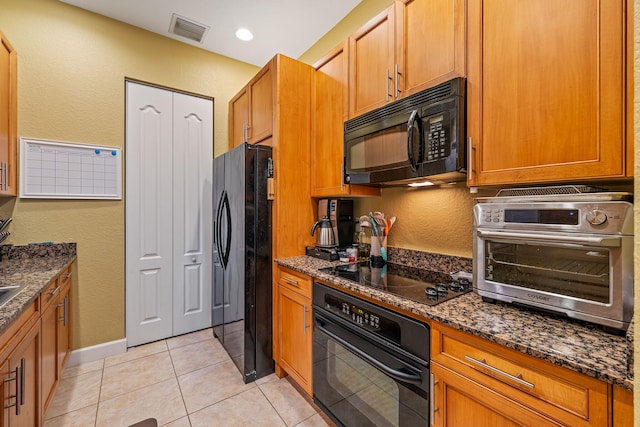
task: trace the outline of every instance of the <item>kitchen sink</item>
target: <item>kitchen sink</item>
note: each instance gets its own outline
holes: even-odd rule
[[[23,289],[25,285],[12,285],[8,286],[0,286],[0,306],[1,306],[8,302],[15,296]]]

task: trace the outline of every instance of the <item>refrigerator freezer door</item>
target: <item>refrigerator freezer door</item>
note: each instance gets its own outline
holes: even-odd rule
[[[267,182],[271,152],[271,148],[244,144],[215,159],[214,166],[214,200],[218,201],[215,210],[214,238],[216,239],[214,261],[214,317],[220,324],[214,327],[214,332],[221,342],[242,374],[245,382],[249,382],[273,372],[271,318],[271,274],[272,268],[271,245],[271,203],[267,199]]]

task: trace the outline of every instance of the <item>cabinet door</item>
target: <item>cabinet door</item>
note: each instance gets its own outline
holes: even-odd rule
[[[9,384],[10,395],[17,396],[10,400],[10,404],[16,403],[16,406],[9,407],[9,426],[14,427],[31,427],[40,425],[40,405],[39,401],[40,371],[39,357],[40,353],[40,321],[33,325],[28,333],[18,346],[9,359],[10,376],[16,378]]]
[[[230,101],[229,112],[229,150],[246,142],[249,124],[249,96],[246,88],[240,92]]]
[[[349,37],[349,89],[350,93],[349,116],[355,117],[380,106],[395,99],[395,77],[394,8],[393,4],[368,22],[365,26]]]
[[[562,425],[544,417],[487,388],[437,364],[431,363],[431,369],[434,395],[432,413],[433,417],[432,424],[439,427],[456,427],[463,426],[486,427],[506,427],[527,426],[531,427],[558,426]]]
[[[473,145],[473,165],[469,177],[469,185],[532,183],[618,177],[625,177],[625,24],[623,0],[549,0],[529,1],[494,0],[469,2],[468,47],[468,134]]]
[[[0,378],[4,379],[0,388],[0,402],[2,402],[2,414],[0,417],[0,427],[5,427],[9,426],[9,415],[11,411],[15,411],[15,408],[8,406],[14,402],[15,398],[10,397],[15,390],[15,382],[8,379],[12,378],[9,365],[9,360],[7,359],[0,363]]]
[[[72,290],[70,278],[67,283],[62,285],[62,290],[59,302],[56,307],[57,309],[57,342],[56,346],[57,352],[57,366],[58,380],[61,379],[63,371],[71,351],[71,294]]]
[[[314,75],[314,105],[313,126],[311,146],[311,196],[322,197],[344,195],[380,195],[379,187],[347,185],[343,183],[343,169],[344,147],[343,143],[344,123],[348,116],[348,43],[345,41],[335,48],[315,65],[316,71]]]
[[[49,305],[43,313],[41,323],[41,343],[42,347],[41,356],[41,366],[42,370],[41,381],[42,396],[43,404],[42,412],[44,415],[54,395],[55,385],[58,379],[57,346],[58,337],[56,331],[58,320],[58,316],[57,297],[55,302]]]
[[[613,426],[618,427],[629,427],[633,425],[634,415],[634,402],[633,391],[621,387],[617,385],[613,387]]]
[[[273,109],[273,74],[272,67],[273,62],[269,62],[261,71],[249,84],[248,90],[250,94],[249,100],[250,104],[250,126],[248,132],[248,142],[253,144],[261,142],[272,135],[273,131],[273,122],[274,118]]]
[[[407,96],[452,78],[465,75],[465,35],[466,5],[464,0],[404,0],[397,3],[396,20],[396,61],[399,65],[399,76],[397,76],[400,96]]]
[[[279,286],[278,306],[279,314],[278,319],[280,331],[279,338],[279,352],[281,364],[284,368],[308,394],[312,396],[311,378],[312,362],[312,333],[311,300],[282,286]]]
[[[17,54],[2,32],[0,32],[0,195],[16,195],[17,186],[16,183],[16,176],[17,162],[16,158],[17,148]]]

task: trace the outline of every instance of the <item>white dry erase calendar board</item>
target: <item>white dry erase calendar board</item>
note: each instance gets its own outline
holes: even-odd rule
[[[101,146],[24,138],[20,138],[20,198],[81,199],[122,199],[122,168],[121,149],[117,147]]]

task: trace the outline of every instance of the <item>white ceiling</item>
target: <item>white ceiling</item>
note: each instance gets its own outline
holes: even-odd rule
[[[261,67],[278,52],[295,59],[301,55],[354,8],[362,0],[60,0],[67,3],[210,51]],[[202,43],[198,43],[168,32],[173,12],[188,19],[210,27]],[[241,27],[248,28],[254,33],[254,40],[247,42],[239,41],[235,36],[235,31]]]

